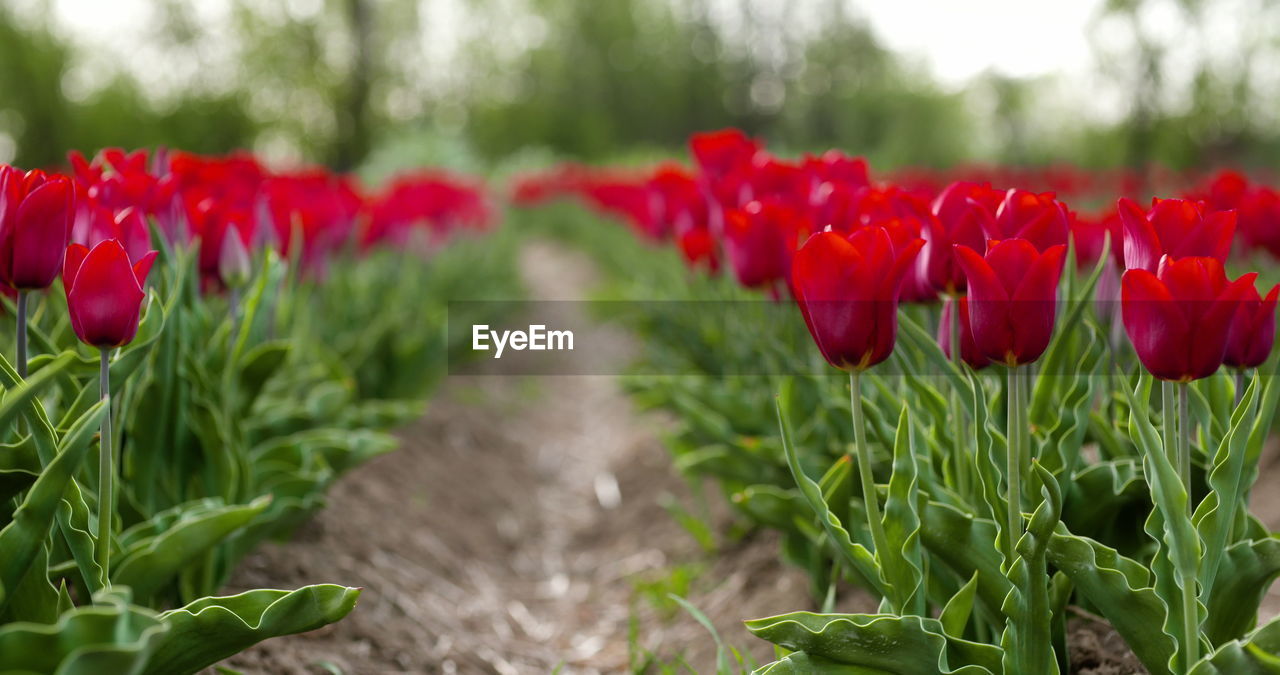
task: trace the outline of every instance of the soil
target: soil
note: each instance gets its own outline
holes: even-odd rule
[[[747,633],[741,620],[814,607],[804,572],[780,562],[778,538],[767,531],[729,538],[733,523],[713,485],[691,485],[674,473],[660,437],[668,419],[636,411],[615,378],[604,376],[505,376],[501,364],[480,375],[450,376],[423,419],[400,433],[403,447],[351,472],[332,489],[328,505],[288,543],[269,545],[246,560],[228,590],[331,582],[364,587],[359,605],[344,621],[311,633],[268,641],[221,664],[247,673],[548,673],[620,673],[645,663],[684,664],[695,673],[715,672],[716,647],[707,630],[666,597],[674,591],[706,614],[724,642],[762,663],[772,658],[771,646]],[[578,300],[596,282],[587,258],[555,245],[535,242],[526,247],[519,262],[532,298]],[[1145,672],[1109,625],[1081,615],[1069,623],[1073,671],[1091,675],[1116,675]],[[672,517],[669,506],[710,515],[717,540],[710,551]],[[630,336],[601,327],[590,343],[609,346],[621,360],[634,352]],[[875,611],[868,595],[851,588],[837,602],[839,611]],[[1257,495],[1271,526],[1280,525],[1280,494]],[[1280,597],[1272,593],[1263,614],[1280,612]]]

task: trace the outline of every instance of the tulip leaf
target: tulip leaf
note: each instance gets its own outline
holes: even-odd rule
[[[1236,542],[1227,547],[1218,559],[1219,570],[1207,595],[1207,616],[1202,630],[1213,644],[1218,645],[1242,636],[1256,625],[1258,610],[1272,583],[1280,572],[1280,539],[1272,536],[1263,539]]]
[[[939,620],[945,634],[955,637],[963,637],[967,625],[973,609],[975,596],[978,585],[979,573],[975,572],[965,584],[951,597],[943,608],[939,616]]]
[[[838,664],[872,669],[879,672],[900,674],[933,673],[940,675],[990,675],[1001,672],[1002,650],[996,646],[972,642],[947,635],[938,620],[914,615],[901,616],[882,614],[817,614],[806,612],[795,612],[778,616],[746,621],[745,626],[755,635],[787,649]],[[804,672],[783,670],[775,672]]]
[[[1280,672],[1280,616],[1265,625],[1254,630],[1245,637],[1225,643],[1196,664],[1190,671],[1190,675],[1275,675]]]
[[[964,374],[946,355],[933,337],[904,312],[899,311],[899,338],[910,345],[913,350],[923,355],[934,372],[942,374],[957,391],[967,391]],[[961,397],[962,404],[968,408],[973,403],[968,399]],[[972,416],[972,410],[965,411]]]
[[[1151,586],[1151,573],[1140,563],[1120,555],[1113,549],[1085,537],[1071,535],[1064,526],[1059,526],[1049,542],[1046,553],[1048,561],[1067,576],[1080,594],[1112,624],[1149,671],[1157,675],[1170,675],[1170,666],[1176,650],[1174,639],[1162,630],[1167,611],[1163,601]]]
[[[129,544],[120,556],[118,565],[112,570],[112,583],[130,586],[140,599],[149,598],[184,569],[212,548],[246,525],[270,504],[271,498],[264,496],[247,505],[233,505],[225,506],[209,500],[190,506],[185,505],[155,516],[164,524],[150,527],[156,531],[151,536],[131,537],[125,532],[121,537],[122,545]]]
[[[1193,636],[1184,636],[1185,617],[1188,611],[1195,612],[1194,625],[1199,626],[1203,620],[1203,605],[1197,601],[1190,607],[1184,605],[1183,589],[1189,586],[1194,590],[1198,582],[1198,568],[1202,550],[1200,538],[1193,526],[1188,507],[1189,497],[1170,459],[1164,451],[1157,432],[1141,402],[1149,400],[1152,378],[1144,375],[1137,394],[1124,387],[1130,403],[1129,427],[1131,435],[1143,453],[1144,474],[1150,487],[1154,508],[1147,519],[1145,530],[1159,544],[1152,562],[1155,589],[1167,607],[1165,630],[1178,644],[1177,660],[1168,667],[1175,672],[1186,671],[1188,651],[1199,647],[1186,644],[1187,639],[1199,640],[1199,631]]]
[[[146,675],[163,675],[171,673],[193,673],[241,651],[267,638],[310,631],[340,620],[353,609],[360,594],[360,589],[324,584],[303,587],[293,591],[259,589],[231,596],[201,598],[181,608],[165,612],[159,616],[168,630],[163,634],[147,664]]]
[[[168,629],[155,612],[127,604],[124,594],[107,594],[95,596],[95,605],[71,609],[61,614],[55,623],[16,622],[0,626],[0,673],[56,673],[60,675],[99,675],[103,673],[137,674],[143,671],[152,652]]]
[[[1211,603],[1215,579],[1219,572],[1219,565],[1227,545],[1232,542],[1232,527],[1242,518],[1248,506],[1244,503],[1246,471],[1247,445],[1254,421],[1254,401],[1258,393],[1259,382],[1255,380],[1244,395],[1232,418],[1229,432],[1220,442],[1208,476],[1210,491],[1198,506],[1193,521],[1204,543],[1203,559],[1200,563],[1199,583],[1204,590],[1202,598],[1207,605]],[[1239,635],[1226,636],[1233,639]]]
[[[28,491],[7,525],[0,532],[0,550],[6,553],[0,560],[0,591],[14,589],[32,564],[52,525],[66,487],[80,467],[87,452],[92,432],[107,408],[100,402],[70,430],[61,444],[57,455],[44,469]],[[1,610],[9,598],[0,598]]]
[[[925,614],[926,591],[923,558],[920,540],[919,496],[913,431],[906,406],[901,410],[893,452],[893,471],[890,481],[882,522],[888,546],[885,552],[876,551],[876,559],[894,594],[893,603],[902,613]]]
[[[821,487],[804,473],[791,440],[790,427],[781,402],[775,399],[775,407],[779,421],[785,456],[801,494],[814,512],[838,552],[845,557],[857,573],[874,585],[877,592],[883,597],[888,597],[892,590],[877,564],[874,556],[861,544],[855,542],[837,514],[831,511],[823,497]]]
[[[989,520],[977,518],[953,506],[932,501],[927,502],[922,512],[922,541],[931,554],[931,561],[941,561],[962,577],[978,574],[978,595],[990,609],[997,613],[1012,586],[1001,569],[1002,557],[996,546],[997,530],[995,523]]]
[[[0,428],[12,428],[18,415],[22,413],[30,402],[35,400],[43,391],[56,382],[57,378],[73,363],[74,355],[69,352],[64,352],[31,375],[23,382],[14,387],[8,387],[0,404]]]

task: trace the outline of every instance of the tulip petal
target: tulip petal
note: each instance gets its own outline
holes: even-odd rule
[[[1155,275],[1145,269],[1130,269],[1122,276],[1122,318],[1125,329],[1141,362],[1155,377],[1167,380],[1181,380],[1188,371],[1187,357],[1188,323],[1168,289]]]
[[[1155,229],[1142,209],[1132,199],[1122,198],[1116,204],[1121,221],[1123,236],[1124,262],[1126,269],[1141,269],[1155,273],[1161,254],[1161,244]]]
[[[17,210],[13,236],[11,283],[17,288],[36,289],[48,287],[58,275],[60,265],[63,261],[63,253],[68,242],[73,215],[73,192],[70,180],[62,178],[58,180],[49,180],[26,196]]]
[[[144,286],[154,261],[159,252],[153,250],[145,254],[134,264],[132,269],[140,287]]]
[[[1055,245],[1037,257],[1014,294],[1010,304],[1009,315],[1014,326],[1013,351],[1018,363],[1028,363],[1036,360],[1043,354],[1051,339],[1055,322],[1056,293],[1065,260],[1066,249],[1065,245]]]

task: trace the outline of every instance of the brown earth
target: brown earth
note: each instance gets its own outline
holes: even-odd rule
[[[652,655],[660,663],[685,663],[694,673],[715,671],[715,647],[707,630],[665,597],[670,591],[685,597],[709,617],[726,644],[741,649],[757,662],[769,661],[772,647],[747,633],[740,620],[813,607],[805,573],[780,562],[777,537],[767,531],[729,539],[732,521],[713,485],[692,486],[675,474],[660,438],[668,420],[636,411],[616,380],[606,376],[510,376],[497,367],[488,375],[450,377],[422,420],[401,432],[402,448],[351,472],[332,489],[328,505],[288,543],[268,546],[248,559],[234,578],[231,590],[331,582],[364,587],[358,607],[343,622],[312,633],[268,641],[222,664],[249,673],[535,673],[617,673],[631,670]],[[548,244],[532,244],[522,253],[521,266],[531,296],[542,299],[579,299],[594,283],[592,267],[582,256]],[[1076,672],[1097,675],[1144,672],[1112,629],[1082,614],[1071,621],[1072,659]],[[709,552],[670,515],[668,504],[712,517],[718,545]],[[624,360],[632,351],[630,336],[601,329],[590,344],[608,344]],[[1280,494],[1265,493],[1254,499],[1272,526],[1280,525]],[[837,603],[842,611],[874,611],[871,597],[852,589]],[[1271,595],[1264,610],[1269,615],[1280,609],[1280,597]]]

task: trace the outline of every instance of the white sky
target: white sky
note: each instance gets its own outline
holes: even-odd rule
[[[970,78],[989,69],[1011,76],[1035,76],[1058,73],[1071,74],[1083,72],[1091,65],[1092,53],[1086,36],[1087,24],[1103,0],[875,0],[853,3],[859,12],[869,18],[878,35],[889,47],[923,61],[944,85],[959,86]],[[144,39],[145,24],[149,13],[149,0],[54,0],[57,21],[69,32],[93,44],[99,44],[127,59],[132,46]],[[190,0],[203,18],[215,19],[225,15],[226,0]],[[286,4],[305,13],[317,4],[317,0],[289,0]],[[449,1],[424,0],[424,8],[439,13]]]
[[[860,11],[869,18],[881,39],[894,50],[922,58],[943,84],[957,86],[989,68],[1008,76],[1023,77],[1060,73],[1070,75],[1084,72],[1092,64],[1093,56],[1086,34],[1089,22],[1102,4],[1102,0],[875,0],[859,5]]]

